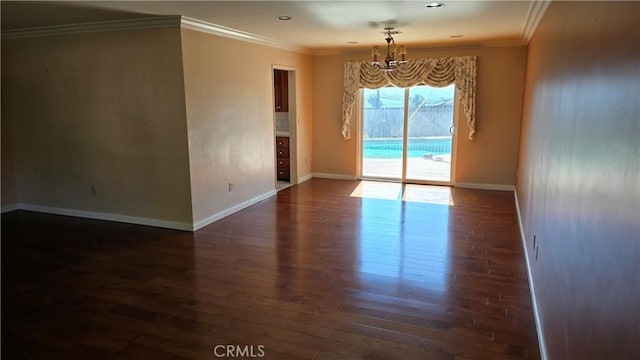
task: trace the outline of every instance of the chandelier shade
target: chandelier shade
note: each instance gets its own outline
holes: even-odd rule
[[[401,32],[392,27],[386,27],[384,32],[387,50],[385,58],[381,61],[380,60],[381,55],[379,46],[374,46],[372,49],[372,56],[373,58],[372,65],[384,71],[392,71],[407,62],[406,57],[407,52],[404,46],[396,46],[395,41],[392,35],[395,34],[400,34]]]

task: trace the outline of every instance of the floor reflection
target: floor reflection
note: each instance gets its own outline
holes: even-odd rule
[[[275,219],[276,224],[288,224],[288,228],[284,229],[274,228],[274,236],[276,239],[276,257],[277,275],[275,278],[275,288],[280,299],[286,299],[290,295],[294,280],[296,276],[296,265],[297,261],[296,256],[298,254],[297,247],[297,239],[289,234],[297,234],[297,223],[295,220],[295,214],[290,203],[288,204],[280,204],[275,211],[276,215]]]
[[[512,193],[469,189],[451,189],[456,205],[446,204],[448,188],[434,188],[440,195],[429,195],[430,188],[386,183],[370,185],[352,181],[311,179],[192,233],[157,228],[18,211],[2,215],[2,300],[8,326],[2,334],[2,356],[13,359],[56,358],[173,358],[211,359],[214,346],[226,344],[264,345],[265,359],[538,359],[535,327]]]
[[[360,273],[391,277],[401,280],[410,280],[413,284],[423,288],[439,292],[446,292],[448,284],[449,238],[449,210],[452,203],[450,189],[446,187],[438,187],[367,182],[362,181],[350,196],[361,197],[359,268]]]

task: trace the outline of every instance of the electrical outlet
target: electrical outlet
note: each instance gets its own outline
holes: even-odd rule
[[[534,233],[533,238],[533,248],[535,251],[536,247],[536,243],[537,245],[536,240],[536,236]]]
[[[536,246],[535,251],[535,261],[538,261],[538,258],[539,246]]]

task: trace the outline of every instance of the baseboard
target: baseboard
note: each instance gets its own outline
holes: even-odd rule
[[[229,208],[214,214],[202,220],[195,222],[192,229],[194,231],[198,230],[212,223],[221,219],[244,209],[257,203],[261,201],[277,194],[277,192],[275,189],[268,192],[253,198]]]
[[[312,176],[314,178],[332,179],[343,180],[357,180],[357,177],[354,175],[341,174],[323,173],[313,173]]]
[[[461,188],[478,189],[490,190],[509,191],[514,191],[515,187],[512,185],[497,184],[475,183],[458,182],[453,186]]]
[[[21,204],[23,203],[17,205],[17,209],[43,213],[76,217],[92,219],[118,222],[149,226],[187,231],[192,231],[192,224],[185,222],[179,222],[169,221],[151,218],[147,218],[124,215],[108,213],[87,211],[63,208],[45,206],[30,204]]]
[[[14,204],[3,205],[0,209],[0,213],[4,213],[13,211],[19,209],[19,204],[14,203]]]
[[[528,251],[528,247],[526,243],[519,203],[516,190],[514,188],[514,194],[515,204],[521,240],[524,252],[525,258],[532,305],[534,314],[534,317],[538,339],[541,360],[546,360],[547,358],[546,347],[543,335],[542,326],[537,304],[537,298],[535,294],[535,290],[529,258]]]
[[[306,175],[298,178],[298,184],[300,184],[309,180],[313,178],[313,173],[310,173]]]
[[[13,204],[2,206],[2,213],[16,210],[24,210],[43,213],[109,221],[126,223],[172,229],[186,231],[195,231],[214,222],[257,203],[276,194],[276,189],[224,210],[195,223],[181,222],[176,222],[150,218],[137,217],[124,215],[107,213],[86,211],[29,204]]]

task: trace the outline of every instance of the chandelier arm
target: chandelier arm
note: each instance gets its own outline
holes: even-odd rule
[[[378,60],[377,56],[380,55],[377,46],[374,46],[372,53],[373,60],[372,65],[379,68],[384,71],[391,71],[395,69],[400,65],[402,65],[407,62],[405,58],[406,51],[403,45],[396,49],[395,40],[391,33],[397,34],[402,32],[397,31],[392,27],[385,27],[383,34],[386,32],[385,40],[387,44],[387,53],[385,59],[384,65],[380,62]],[[396,52],[401,56],[400,61],[396,60]]]

